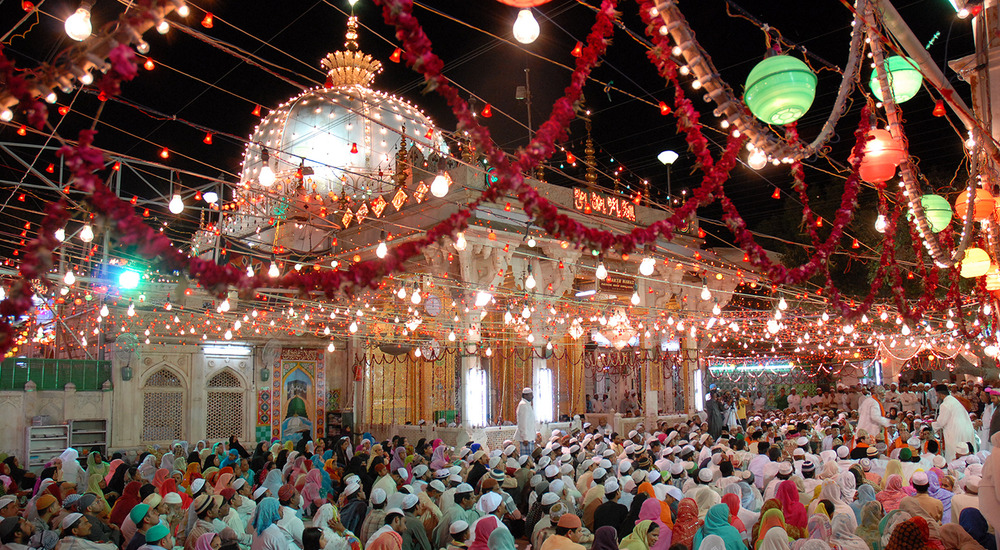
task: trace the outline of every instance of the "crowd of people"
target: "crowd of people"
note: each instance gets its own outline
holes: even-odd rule
[[[1000,459],[978,433],[959,430],[972,420],[958,389],[937,384],[933,401],[917,412],[887,409],[887,387],[860,390],[857,404],[851,408],[813,403],[806,410],[750,408],[744,418],[717,419],[724,409],[722,392],[714,392],[705,413],[676,424],[640,425],[625,434],[579,417],[568,431],[555,430],[546,438],[532,428],[531,391],[527,388],[518,409],[518,435],[494,449],[477,440],[450,446],[440,439],[411,441],[399,436],[381,442],[367,433],[356,441],[346,437],[331,441],[259,442],[249,451],[234,437],[218,443],[175,441],[169,448],[104,455],[95,450],[82,457],[71,447],[37,474],[23,469],[15,457],[6,457],[0,467],[0,541],[7,550],[482,550],[584,550],[997,550],[1000,521]],[[1000,393],[987,389],[988,402],[978,412],[980,420],[990,426]],[[730,395],[731,408],[749,405],[751,396]],[[1000,445],[1000,432],[986,433],[993,445]]]

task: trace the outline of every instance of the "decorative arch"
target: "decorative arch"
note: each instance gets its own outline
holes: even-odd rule
[[[142,424],[141,441],[146,442],[155,442],[170,441],[183,438],[187,407],[187,381],[179,371],[165,362],[152,366],[144,375],[142,382]]]
[[[226,439],[232,435],[243,437],[249,424],[246,413],[247,407],[247,387],[244,379],[238,372],[228,367],[223,367],[210,375],[207,380],[206,387],[206,437],[213,440]]]

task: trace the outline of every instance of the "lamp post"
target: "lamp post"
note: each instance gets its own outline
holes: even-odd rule
[[[664,150],[658,154],[657,158],[661,163],[667,167],[667,182],[668,204],[672,198],[671,177],[671,166],[679,157],[678,153],[672,150]]]

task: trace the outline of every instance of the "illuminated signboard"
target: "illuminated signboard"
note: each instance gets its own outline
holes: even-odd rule
[[[595,213],[632,222],[636,222],[635,204],[628,199],[621,198],[598,192],[577,188],[573,189],[574,206],[575,210],[588,214]]]

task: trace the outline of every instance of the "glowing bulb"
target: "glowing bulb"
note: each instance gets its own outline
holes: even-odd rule
[[[504,316],[504,320],[505,324],[509,324],[513,322],[513,316],[512,314],[509,310],[505,312]]]
[[[11,121],[13,117],[13,112],[9,109],[3,109],[0,113],[0,121],[7,122]]]
[[[76,282],[76,278],[73,272],[68,270],[64,277],[64,282],[67,286],[71,286]]]
[[[711,299],[711,293],[707,286],[708,285],[703,285],[700,296],[702,300],[707,300]]]
[[[874,225],[877,232],[883,233],[886,231],[887,225],[887,220],[883,214],[879,214]]]
[[[106,304],[103,304],[100,310],[100,315],[103,317],[108,317],[109,313],[109,309]]]
[[[253,270],[252,266],[247,266],[246,272],[246,276],[249,278],[253,278],[255,274],[254,270]]]
[[[608,273],[602,261],[597,267],[595,275],[598,279],[602,280],[607,279]]]
[[[213,191],[206,191],[202,196],[204,201],[209,204],[216,204],[218,201],[218,194]]]
[[[156,27],[157,32],[162,35],[169,32],[170,26],[168,20],[162,20]]]
[[[901,330],[901,334],[905,336],[908,336],[911,332],[910,328],[905,324],[904,323]]]
[[[634,291],[633,295],[632,295],[630,300],[633,306],[634,305],[639,305],[640,301],[640,297],[637,291]]]
[[[534,42],[538,37],[540,33],[540,28],[530,9],[523,9],[519,11],[516,21],[513,26],[513,35],[516,40],[523,44],[529,44]]]
[[[526,319],[531,317],[531,313],[530,309],[526,305],[521,312],[521,316]]]
[[[405,288],[404,287],[400,287],[396,294],[396,296],[400,299],[404,299],[406,296]]]
[[[843,332],[848,335],[852,334],[854,331],[854,327],[852,324],[848,324],[843,326]]]
[[[89,224],[85,224],[80,232],[79,236],[82,241],[86,243],[92,242],[94,238],[94,234],[92,226]]]
[[[430,187],[430,192],[434,197],[441,198],[445,197],[448,193],[450,186],[450,179],[445,173],[440,173],[434,179]]]
[[[133,317],[135,314],[135,310],[134,303],[130,302],[127,312],[128,317]]]
[[[655,269],[655,259],[648,257],[644,257],[640,264],[639,269],[639,273],[644,276],[651,276]]]
[[[456,250],[461,251],[465,250],[467,246],[467,241],[465,237],[464,232],[459,232],[456,237],[455,241],[454,246]]]
[[[54,236],[57,240],[61,242],[65,240],[65,229],[63,228],[59,228],[54,232]]]
[[[717,315],[716,316],[721,314],[721,308],[720,308],[718,303],[716,303],[713,307],[712,311],[713,315]]]
[[[533,274],[529,273],[525,281],[525,288],[530,290],[535,288],[536,286],[536,281],[534,277],[533,278]]]
[[[767,329],[769,333],[773,335],[780,331],[781,327],[779,321],[772,319],[767,322]]]
[[[266,165],[261,168],[260,174],[258,176],[258,182],[261,186],[265,187],[269,187],[274,184],[276,180],[276,176],[273,170],[268,166]]]
[[[76,41],[82,41],[90,37],[92,31],[90,3],[84,1],[80,6],[73,14],[66,19],[64,26],[66,34],[72,39]]]
[[[492,351],[490,347],[487,347],[485,351],[485,355],[488,357],[492,356]]]
[[[184,4],[179,7],[178,7],[176,11],[178,15],[182,17],[186,17],[189,15],[190,11],[189,7],[185,4]]]
[[[421,301],[421,297],[420,293],[418,289],[414,289],[410,299],[411,303],[415,305],[419,304]]]
[[[778,305],[778,309],[782,311],[786,310],[788,306],[783,296],[782,296],[779,301]]]
[[[233,336],[233,334],[231,330],[226,330],[226,332],[224,334],[224,338],[227,340],[231,340]]]
[[[221,303],[219,307],[220,311],[224,313],[229,311],[231,306],[229,301],[228,298]]]
[[[356,322],[357,321],[352,321],[351,325],[349,327],[349,331],[352,333],[356,333],[358,330],[358,326]]]
[[[764,168],[767,164],[768,160],[767,155],[762,150],[758,149],[748,155],[747,163],[751,169],[758,170]]]
[[[535,239],[533,237],[529,237],[527,241],[528,246],[533,248],[534,247],[535,247],[537,243]]]
[[[454,332],[455,331],[450,331],[447,337],[448,341],[453,342],[456,340],[456,336]]]
[[[327,350],[329,352],[334,352],[335,350],[335,346],[333,342],[332,342],[328,345]]]
[[[184,203],[180,194],[174,194],[171,199],[168,205],[169,211],[174,214],[179,214],[183,212],[184,208]]]
[[[272,261],[269,268],[268,273],[269,278],[275,278],[280,275],[280,271],[276,262]]]
[[[376,256],[381,259],[387,257],[388,251],[387,244],[382,240],[378,245],[376,249]]]

